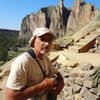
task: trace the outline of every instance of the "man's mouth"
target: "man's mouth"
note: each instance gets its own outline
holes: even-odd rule
[[[44,49],[49,50],[49,47],[48,46],[45,46],[41,48]]]

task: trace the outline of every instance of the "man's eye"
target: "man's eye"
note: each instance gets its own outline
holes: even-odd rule
[[[52,39],[47,39],[43,37],[40,37],[40,40],[43,42],[50,42],[48,43],[52,42]]]
[[[46,41],[46,39],[45,38],[41,38],[41,41]]]

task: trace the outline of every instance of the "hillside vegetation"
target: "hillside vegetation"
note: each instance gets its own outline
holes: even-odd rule
[[[1,65],[15,57],[19,54],[18,49],[20,47],[22,47],[26,45],[28,41],[27,39],[23,38],[24,39],[20,38],[19,39],[18,32],[18,31],[3,30],[1,28],[0,33],[0,65]]]

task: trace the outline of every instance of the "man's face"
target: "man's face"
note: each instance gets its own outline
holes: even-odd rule
[[[36,50],[42,54],[45,54],[50,51],[50,49],[52,45],[52,36],[49,34],[44,34],[44,35],[37,37],[36,38],[34,42],[34,47]]]

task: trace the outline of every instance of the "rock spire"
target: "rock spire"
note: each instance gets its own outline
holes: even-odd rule
[[[62,8],[64,6],[63,3],[64,0],[60,0],[58,4],[58,6]]]

